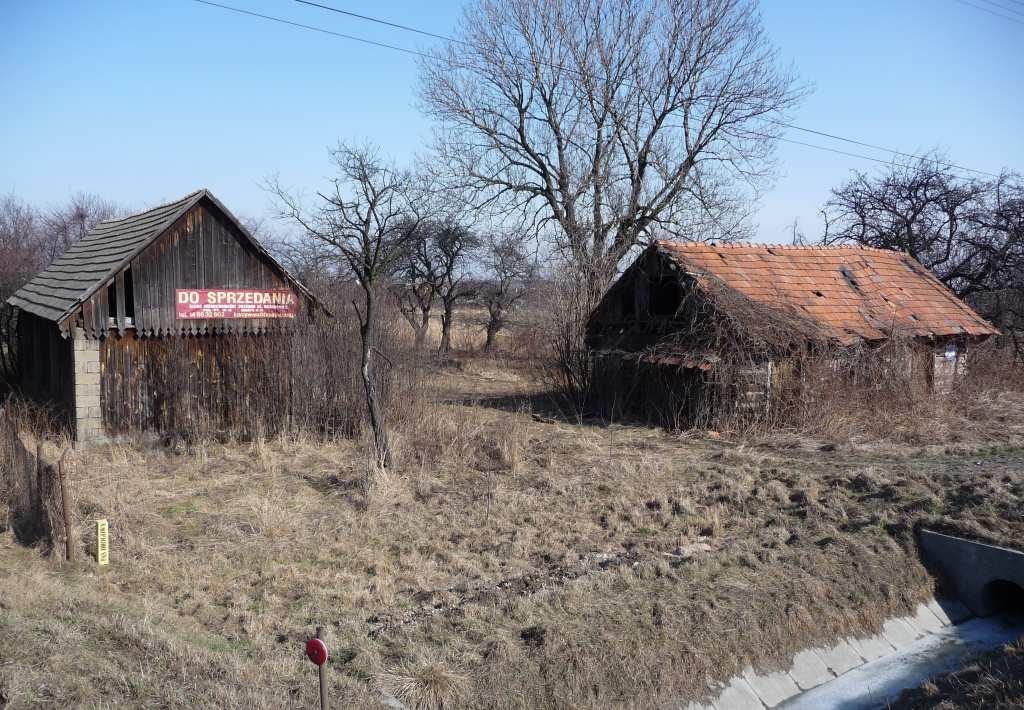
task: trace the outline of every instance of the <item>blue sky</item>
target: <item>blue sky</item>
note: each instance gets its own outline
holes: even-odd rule
[[[372,139],[401,161],[419,150],[429,140],[429,125],[415,106],[416,67],[412,56],[239,15],[188,0],[80,0],[75,2],[0,0],[0,98],[0,189],[40,205],[59,204],[73,191],[90,191],[131,207],[142,207],[207,186],[239,215],[268,216],[269,201],[257,183],[276,170],[286,183],[313,190],[329,172],[325,148],[340,139]],[[1020,11],[1020,24],[953,0],[763,0],[762,11],[769,36],[815,91],[793,116],[796,124],[914,153],[940,147],[959,165],[997,173],[1003,167],[1024,171],[1024,1],[998,0]],[[788,226],[796,217],[811,237],[818,229],[817,212],[831,188],[847,178],[851,170],[881,167],[866,161],[784,143],[779,145],[779,180],[763,197],[756,219],[760,241],[788,241]],[[282,0],[224,0],[227,4],[411,48],[424,46],[423,38]],[[367,0],[332,0],[326,4],[448,34],[460,12],[461,2],[371,2]],[[887,159],[888,154],[791,131],[789,138]]]

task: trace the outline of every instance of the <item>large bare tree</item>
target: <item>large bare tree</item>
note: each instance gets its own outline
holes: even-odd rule
[[[619,261],[654,230],[686,238],[702,237],[708,232],[727,237],[736,224],[730,218],[736,180],[757,187],[768,174],[780,115],[796,104],[804,93],[791,72],[779,66],[777,54],[766,38],[756,5],[752,0],[478,0],[466,9],[453,41],[421,63],[421,99],[427,113],[438,120],[439,152],[464,186],[476,190],[479,204],[528,217],[529,223],[552,235],[556,245],[588,286],[589,298],[595,300],[614,276]]]
[[[363,294],[362,309],[353,301],[360,325],[361,351],[360,369],[377,458],[383,468],[391,465],[391,453],[385,412],[380,399],[376,361],[381,355],[377,346],[380,314],[380,299],[387,281],[396,271],[422,216],[415,183],[409,171],[397,167],[383,157],[375,145],[356,146],[341,143],[329,153],[337,172],[327,189],[316,193],[319,199],[316,207],[307,211],[300,202],[299,198],[274,178],[267,181],[267,188],[278,200],[280,217],[291,220],[301,228],[307,238],[333,249],[358,281]]]

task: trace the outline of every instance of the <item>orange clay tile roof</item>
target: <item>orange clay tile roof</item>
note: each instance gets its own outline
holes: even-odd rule
[[[823,327],[828,335],[842,342],[885,339],[892,333],[915,337],[966,335],[980,338],[999,332],[960,300],[917,261],[900,252],[860,247],[805,247],[743,244],[729,245],[656,241],[654,247],[667,255],[706,288],[713,278],[756,302],[801,314]]]

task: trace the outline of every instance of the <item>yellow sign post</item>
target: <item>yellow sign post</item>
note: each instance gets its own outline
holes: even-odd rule
[[[96,520],[96,558],[99,565],[107,565],[109,562],[109,534],[108,521],[105,519]]]

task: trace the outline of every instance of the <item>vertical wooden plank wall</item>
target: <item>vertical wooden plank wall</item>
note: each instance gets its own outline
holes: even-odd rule
[[[213,431],[272,432],[285,423],[290,406],[291,381],[285,352],[289,345],[287,334],[270,333],[257,337],[236,335],[159,338],[140,338],[130,331],[122,337],[108,337],[101,341],[101,403],[105,428],[110,434],[147,430],[199,433]]]
[[[226,218],[199,203],[183,216],[161,237],[135,258],[131,263],[135,317],[134,321],[138,334],[146,336],[164,336],[174,334],[239,333],[261,333],[275,325],[273,319],[247,319],[235,321],[211,320],[177,321],[175,315],[175,291],[180,288],[262,288],[285,289],[291,287],[248,242]],[[109,311],[106,288],[101,288],[82,306],[82,323],[90,337],[100,337],[106,334]],[[118,302],[116,314],[119,330],[124,331],[124,278],[122,272],[115,280]],[[306,310],[304,299],[300,298],[300,315]]]
[[[124,275],[117,277],[119,331],[106,332],[106,289],[101,289],[83,308],[83,320],[96,338],[104,333],[101,345],[101,403],[105,425],[111,433],[147,429],[187,431],[208,426],[216,430],[252,417],[264,417],[269,428],[287,411],[290,387],[286,364],[279,361],[288,346],[267,328],[281,324],[270,319],[227,321],[177,321],[175,314],[176,288],[290,288],[286,281],[246,242],[229,221],[199,203],[131,263],[136,329],[123,328],[124,298]],[[307,306],[300,297],[300,318]],[[250,339],[247,334],[260,334],[260,338]]]

